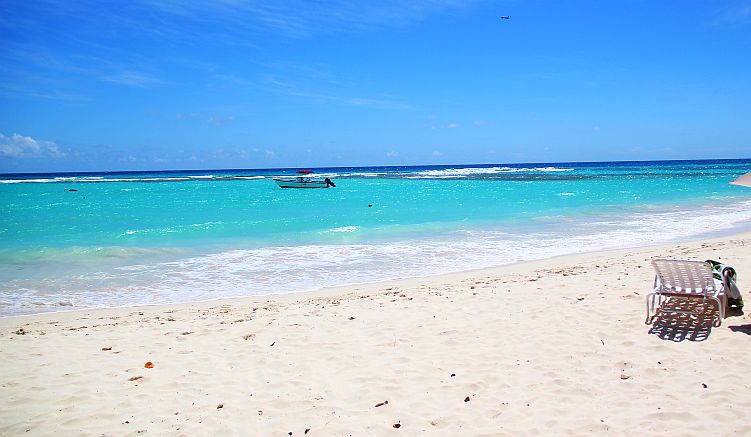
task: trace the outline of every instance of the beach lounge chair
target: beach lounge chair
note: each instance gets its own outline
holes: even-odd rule
[[[702,261],[659,259],[655,259],[651,262],[656,273],[653,291],[647,295],[647,324],[651,323],[657,312],[674,313],[684,313],[698,315],[703,314],[709,301],[716,302],[719,315],[719,327],[725,314],[724,307],[720,297],[724,289],[722,280],[716,281],[713,275],[713,269],[710,263]],[[693,310],[687,310],[665,307],[664,302],[669,298],[702,299],[702,305]]]

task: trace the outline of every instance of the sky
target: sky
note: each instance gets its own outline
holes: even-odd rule
[[[412,1],[178,0],[3,0],[0,4],[0,172],[36,172],[401,165],[732,158],[751,158],[751,0],[582,0]]]

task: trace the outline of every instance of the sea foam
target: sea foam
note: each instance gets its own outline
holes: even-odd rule
[[[495,229],[458,230],[430,238],[411,239],[380,244],[360,244],[281,246],[228,250],[159,262],[143,262],[87,273],[45,279],[11,280],[0,285],[7,291],[6,305],[0,308],[0,314],[5,315],[60,310],[59,301],[69,302],[75,308],[171,303],[313,290],[327,287],[469,270],[575,253],[667,243],[675,240],[733,231],[751,222],[751,200],[732,205],[699,207],[643,212],[638,211],[591,220],[573,220],[554,226],[541,227],[534,232],[521,233]],[[356,227],[333,228],[331,232],[354,232]]]

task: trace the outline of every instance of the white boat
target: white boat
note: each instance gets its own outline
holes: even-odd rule
[[[272,179],[282,188],[320,188],[335,187],[335,184],[328,178],[315,178],[304,176],[298,176],[294,177],[276,177]]]

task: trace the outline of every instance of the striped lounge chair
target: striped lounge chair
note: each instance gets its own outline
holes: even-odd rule
[[[721,296],[724,291],[723,281],[714,279],[712,264],[702,261],[659,259],[654,259],[651,263],[656,273],[653,290],[647,296],[647,315],[646,324],[651,324],[658,312],[667,313],[685,313],[699,315],[704,313],[710,301],[716,302],[719,315],[719,327],[725,315],[724,307]],[[702,304],[693,309],[678,309],[663,305],[669,299],[700,299]]]

